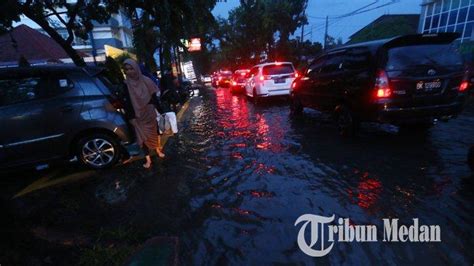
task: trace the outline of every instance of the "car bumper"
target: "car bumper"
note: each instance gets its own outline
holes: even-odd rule
[[[437,119],[448,118],[456,116],[462,111],[464,106],[463,102],[452,102],[454,103],[417,107],[407,107],[403,108],[395,107],[388,107],[384,106],[378,111],[376,120],[380,122],[396,124],[410,123],[422,121],[426,121],[432,119]]]
[[[286,96],[290,95],[290,89],[288,88],[284,88],[286,89],[275,89],[263,91],[257,95],[259,96],[257,97],[265,97],[282,96]]]

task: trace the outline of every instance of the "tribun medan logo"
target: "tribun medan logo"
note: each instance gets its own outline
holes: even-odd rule
[[[310,214],[305,214],[296,219],[295,226],[302,223],[297,238],[297,242],[301,250],[306,254],[313,257],[321,257],[327,255],[332,249],[336,242],[378,242],[376,225],[356,225],[350,224],[350,219],[346,218],[339,218],[337,224],[331,224],[335,219],[335,215],[328,217]],[[413,218],[413,224],[409,226],[403,225],[399,225],[399,219],[391,219],[383,218],[383,242],[441,242],[441,229],[439,225],[419,225],[419,218]],[[306,240],[305,235],[309,235],[310,239],[309,244]]]

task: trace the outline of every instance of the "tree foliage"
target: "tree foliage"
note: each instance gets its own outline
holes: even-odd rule
[[[35,22],[62,47],[71,58],[76,65],[85,65],[83,60],[72,47],[75,35],[83,39],[88,39],[88,33],[92,30],[93,26],[92,21],[96,21],[100,23],[105,23],[110,17],[110,13],[118,11],[118,6],[107,1],[101,0],[78,0],[73,3],[66,0],[2,0],[0,3],[0,28],[11,29],[13,22],[18,22],[23,15]],[[67,37],[63,38],[61,34],[58,32],[58,28],[64,28],[67,32]]]
[[[241,5],[229,12],[229,16],[227,20],[223,19],[218,20],[219,28],[216,32],[215,37],[219,42],[219,49],[215,59],[216,63],[215,67],[218,68],[231,65],[231,68],[248,67],[262,60],[262,55],[269,60],[291,60],[295,52],[294,50],[299,43],[295,40],[290,39],[297,29],[303,25],[307,24],[307,19],[304,13],[307,4],[307,0],[241,0]]]
[[[128,11],[135,19],[136,23],[134,28],[135,42],[134,44],[140,60],[146,63],[150,69],[156,69],[154,62],[153,55],[158,48],[160,52],[160,68],[169,68],[171,61],[171,52],[172,47],[183,46],[181,40],[193,37],[199,37],[206,42],[212,42],[208,38],[207,34],[215,23],[214,17],[211,12],[217,2],[214,0],[118,0],[118,4],[125,7]]]

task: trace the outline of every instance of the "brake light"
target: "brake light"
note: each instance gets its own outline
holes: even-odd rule
[[[259,79],[260,81],[264,81],[265,79],[265,77],[264,76],[260,76]]]
[[[295,72],[295,78],[298,78],[299,76],[298,72]]]
[[[221,81],[222,79],[221,75],[219,78],[218,76],[218,80]]]
[[[387,75],[385,71],[384,70],[380,70],[377,74],[375,85],[376,97],[379,98],[387,98],[391,96],[391,90],[389,86],[389,80]]]
[[[236,81],[232,81],[232,85],[235,86],[237,85]]]
[[[460,86],[459,89],[460,92],[463,92],[467,90],[469,86],[469,82],[467,81],[463,81]]]

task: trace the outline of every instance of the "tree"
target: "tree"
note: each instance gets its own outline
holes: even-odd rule
[[[201,26],[204,23],[212,24],[215,20],[211,12],[217,0],[136,0],[119,0],[116,3],[127,8],[129,14],[136,14],[137,24],[134,30],[140,37],[136,39],[135,45],[139,54],[139,59],[151,64],[151,60],[156,50],[160,52],[160,67],[162,70],[170,67],[171,61],[171,50],[175,47],[180,46],[184,48],[181,39],[188,39],[192,36],[203,34]]]
[[[275,47],[270,53],[270,58],[276,60],[287,55],[290,51],[289,42],[289,37],[300,27],[308,23],[304,12],[307,6],[308,0],[264,0],[265,8],[265,12],[263,21],[266,25],[266,28],[273,33],[277,33],[279,37]]]
[[[215,58],[218,65],[229,66],[233,68],[248,67],[261,61],[261,55],[266,55],[268,60],[292,60],[298,58],[293,56],[296,52],[294,46],[294,41],[290,41],[290,36],[294,34],[297,28],[307,23],[306,17],[304,13],[308,0],[241,0],[241,5],[229,12],[229,16],[227,20],[219,19],[219,29],[215,37],[219,42],[219,51]]]
[[[93,0],[77,0],[74,4],[66,0],[3,0],[0,4],[0,28],[10,29],[14,21],[18,22],[23,15],[35,22],[53,39],[60,45],[71,58],[76,65],[83,66],[85,65],[84,61],[72,47],[75,36],[84,39],[88,39],[88,34],[93,28],[92,20],[101,23],[105,23],[110,17],[111,13],[118,11],[118,5],[108,5],[109,1]],[[64,28],[67,32],[67,37],[65,38],[58,32],[58,28]]]

